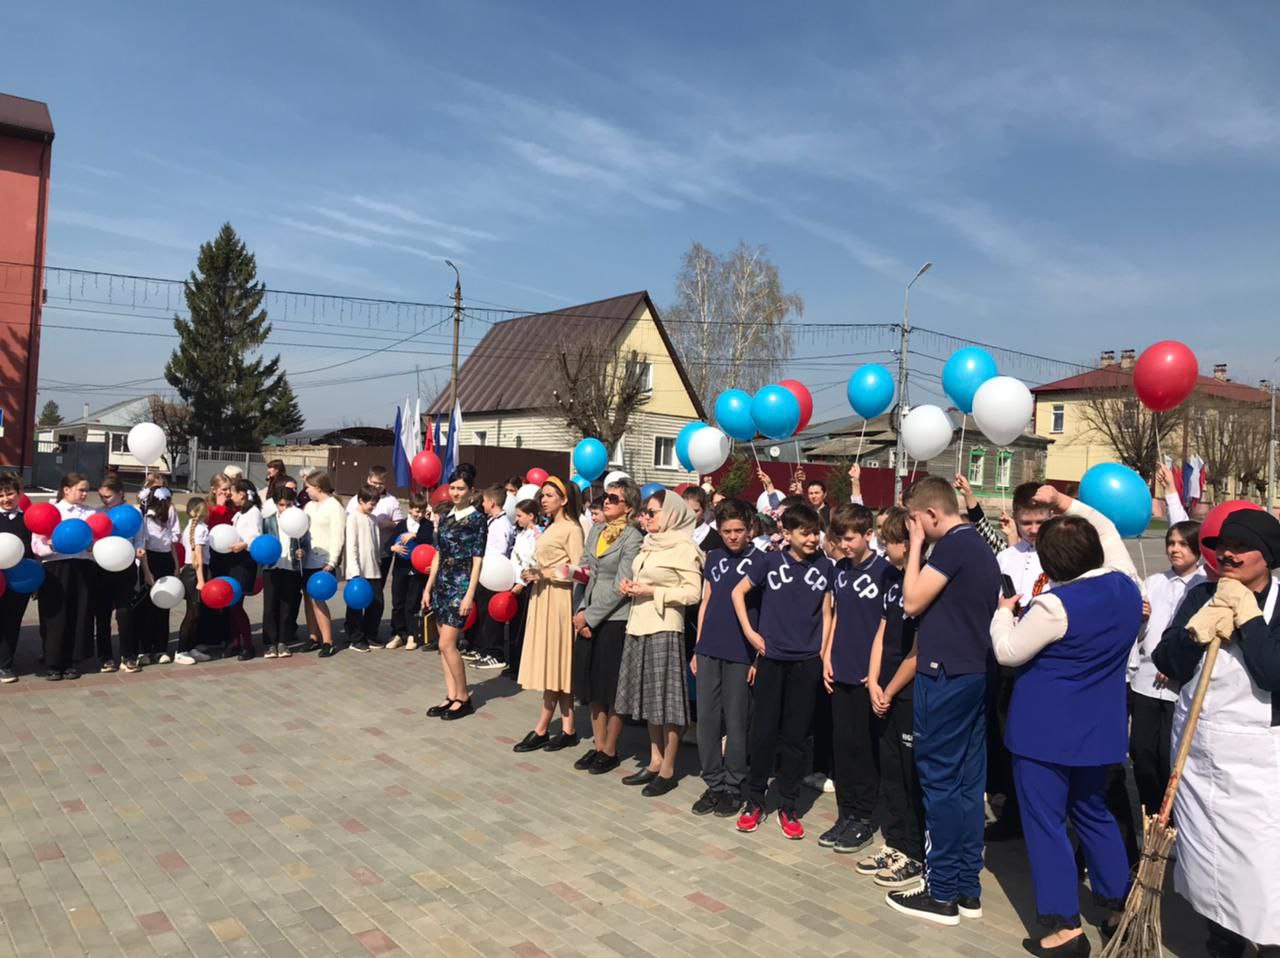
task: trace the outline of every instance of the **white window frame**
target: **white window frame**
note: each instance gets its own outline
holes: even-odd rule
[[[475,441],[478,446],[483,447],[487,446],[487,430],[476,430],[474,434]]]
[[[986,451],[980,447],[971,448],[966,475],[971,487],[980,487],[984,485],[985,475],[985,469]]]
[[[997,454],[997,459],[995,483],[997,489],[1011,489],[1013,453],[1001,449]]]
[[[1051,423],[1050,432],[1053,434],[1062,434],[1065,430],[1065,403],[1056,403],[1051,406]]]
[[[650,392],[653,390],[654,374],[653,363],[644,360],[641,364],[643,374],[642,381],[643,388],[645,392]]]
[[[128,452],[127,439],[127,434],[123,433],[109,433],[109,451],[113,454],[122,454]]]
[[[617,441],[609,454],[609,466],[624,466],[625,444],[626,437],[625,432]]]
[[[679,468],[675,451],[675,437],[654,436],[653,467],[657,469],[675,471]],[[664,451],[670,454],[664,458],[660,455]]]

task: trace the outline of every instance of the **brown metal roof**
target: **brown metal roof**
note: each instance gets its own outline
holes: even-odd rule
[[[1133,371],[1116,365],[1109,365],[1032,388],[1031,392],[1038,396],[1050,393],[1123,390],[1133,389]],[[1269,401],[1270,395],[1268,391],[1240,383],[1222,380],[1209,376],[1200,375],[1197,379],[1196,391],[1216,398],[1245,403]]]
[[[55,134],[47,105],[42,102],[0,93],[0,133],[20,138],[51,142]]]
[[[639,291],[551,312],[520,317],[494,324],[474,348],[459,369],[458,398],[464,415],[541,409],[551,405],[554,382],[551,363],[559,345],[581,344],[584,339],[598,339],[604,349],[612,346],[630,321],[647,308],[700,418],[707,417],[647,291]],[[428,415],[449,415],[449,390],[447,386],[429,407]]]

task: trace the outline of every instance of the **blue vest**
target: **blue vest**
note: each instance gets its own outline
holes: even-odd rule
[[[1008,715],[1005,741],[1010,753],[1045,762],[1077,767],[1123,763],[1127,750],[1126,664],[1141,623],[1142,601],[1138,586],[1122,573],[1114,572],[1055,587],[1052,594],[1061,601],[1068,619],[1067,634],[1018,669]]]

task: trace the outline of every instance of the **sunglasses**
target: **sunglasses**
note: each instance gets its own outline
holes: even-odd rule
[[[650,518],[655,518],[661,514],[661,509],[656,510],[651,508],[645,510],[645,514]]]
[[[611,505],[618,505],[623,503],[623,498],[615,494],[608,494],[604,496],[604,503]]]

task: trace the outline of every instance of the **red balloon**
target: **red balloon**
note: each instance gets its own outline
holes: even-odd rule
[[[446,503],[450,501],[449,488],[446,484],[435,489],[431,496],[431,501],[432,505],[437,505],[442,503]]]
[[[429,574],[431,565],[435,558],[436,550],[430,544],[422,544],[414,548],[410,556],[411,563],[414,570],[421,574]]]
[[[1183,343],[1170,340],[1156,343],[1144,351],[1138,359],[1133,369],[1134,387],[1140,401],[1152,411],[1161,412],[1172,410],[1183,402],[1195,388],[1199,372],[1198,362],[1193,352]]]
[[[803,431],[810,421],[813,413],[814,407],[812,394],[805,385],[795,380],[782,380],[777,384],[792,393],[796,398],[800,406],[801,416],[796,432]]]
[[[201,591],[200,596],[205,605],[212,609],[223,609],[231,605],[234,600],[234,591],[229,583],[219,578],[207,580]]]
[[[94,542],[113,533],[113,524],[109,517],[104,513],[93,513],[85,520],[92,530]]]
[[[464,624],[464,630],[470,630],[475,624],[477,620],[478,609],[478,605],[473,603],[470,611]]]
[[[1246,500],[1229,500],[1214,507],[1206,517],[1200,529],[1201,554],[1207,567],[1215,573],[1219,572],[1215,552],[1204,544],[1205,539],[1219,535],[1225,518],[1238,511],[1263,511],[1262,506]]]
[[[525,480],[527,484],[536,485],[540,487],[545,484],[550,475],[545,470],[539,467],[533,467],[526,473]]]
[[[49,537],[62,518],[58,509],[52,503],[42,502],[31,505],[24,513],[24,521],[27,528],[34,534]]]
[[[512,591],[494,594],[488,603],[488,611],[490,618],[499,623],[505,623],[514,619],[518,610],[518,599]]]
[[[438,456],[433,451],[425,450],[416,455],[411,463],[411,474],[414,481],[421,486],[428,487],[434,486],[440,481],[442,472],[442,464]]]
[[[694,487],[692,483],[682,483],[675,486],[673,491],[678,495],[683,496],[686,491]]]
[[[18,500],[18,508],[24,512],[31,507],[32,502],[26,494],[21,494]]]

